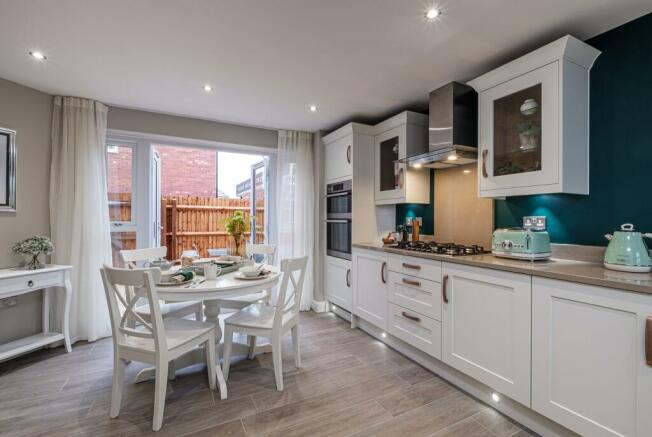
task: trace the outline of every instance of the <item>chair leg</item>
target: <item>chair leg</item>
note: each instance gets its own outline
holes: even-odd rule
[[[166,362],[159,361],[156,366],[155,393],[154,408],[152,429],[155,431],[159,431],[162,425],[165,403],[166,392],[168,380],[168,363]]]
[[[249,348],[248,357],[249,359],[253,359],[255,356],[256,341],[257,337],[255,336],[249,336]]]
[[[277,389],[279,391],[283,391],[283,375],[282,356],[281,337],[277,332],[272,335],[272,354],[274,371]]]
[[[223,360],[223,373],[225,380],[228,380],[230,365],[230,359],[232,346],[233,334],[233,328],[226,324],[224,333]]]
[[[173,381],[176,377],[176,368],[175,361],[173,360],[168,363],[168,380]]]
[[[216,357],[215,348],[215,337],[213,333],[205,344],[206,361],[207,369],[208,374],[209,386],[211,390],[215,390],[216,386],[216,374],[215,355]]]
[[[291,328],[291,332],[293,344],[293,348],[295,365],[297,368],[301,367],[300,351],[299,336],[299,325],[297,324]]]
[[[110,417],[114,418],[118,417],[120,410],[126,364],[125,360],[121,359],[114,351],[113,379],[112,382],[112,392],[110,410]]]

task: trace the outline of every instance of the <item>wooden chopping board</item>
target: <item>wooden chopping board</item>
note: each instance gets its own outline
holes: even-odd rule
[[[492,233],[494,229],[494,203],[493,199],[477,197],[477,164],[469,164],[469,165],[435,171],[434,186],[435,190],[434,223],[434,237],[437,242],[454,242],[462,244],[478,244],[484,246],[485,250],[490,250]]]

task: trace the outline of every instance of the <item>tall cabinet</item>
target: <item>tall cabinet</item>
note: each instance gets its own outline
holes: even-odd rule
[[[496,197],[550,193],[589,194],[589,72],[600,51],[571,36],[566,36],[469,82],[478,93],[479,125],[479,196],[484,197]]]

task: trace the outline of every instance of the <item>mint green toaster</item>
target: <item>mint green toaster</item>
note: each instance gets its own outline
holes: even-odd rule
[[[529,260],[546,260],[551,257],[550,238],[548,232],[543,230],[534,230],[519,228],[502,228],[494,231],[492,239],[492,255],[500,257]]]

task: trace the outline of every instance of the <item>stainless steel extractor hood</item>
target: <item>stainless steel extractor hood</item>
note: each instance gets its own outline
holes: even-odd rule
[[[430,93],[429,116],[429,151],[415,156],[408,157],[398,161],[417,167],[426,167],[438,169],[468,164],[477,161],[477,94],[474,89],[469,86],[456,82],[452,82]]]

